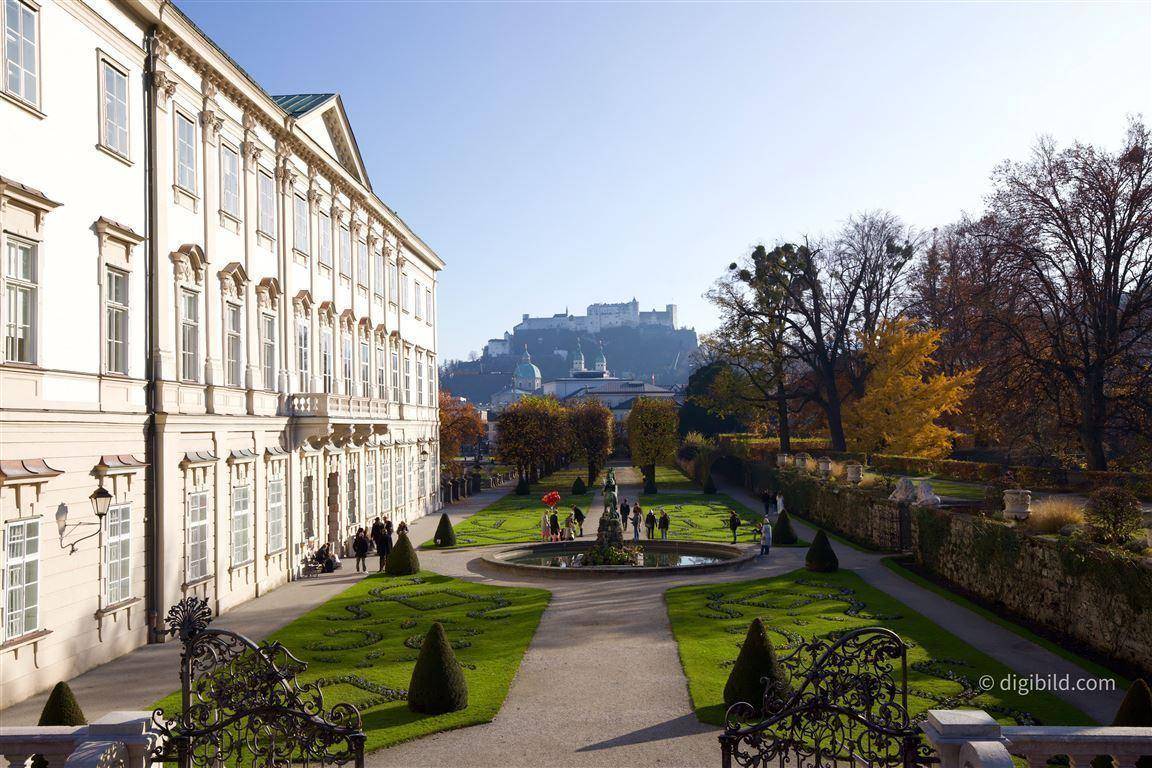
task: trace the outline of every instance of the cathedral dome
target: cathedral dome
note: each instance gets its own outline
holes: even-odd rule
[[[541,387],[542,376],[540,370],[536,365],[532,363],[530,355],[525,344],[524,354],[514,372],[513,379],[513,387],[517,389],[528,391],[533,391]]]

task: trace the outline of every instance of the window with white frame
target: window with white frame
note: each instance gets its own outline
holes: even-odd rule
[[[321,344],[321,361],[323,385],[325,394],[334,392],[333,369],[333,341],[332,330],[328,328],[322,329]]]
[[[404,356],[403,363],[404,385],[404,403],[411,404],[412,400],[411,372],[412,354],[410,350],[406,350]]]
[[[364,483],[364,507],[365,521],[376,515],[376,452],[365,452]]]
[[[417,384],[416,388],[417,394],[417,405],[424,405],[424,357],[422,352],[417,351],[416,356],[416,364]]]
[[[242,331],[243,325],[241,308],[238,304],[227,303],[225,307],[225,335],[224,339],[225,349],[226,386],[237,387],[241,386],[242,376]]]
[[[380,493],[380,504],[384,512],[388,511],[391,507],[392,502],[391,495],[391,470],[392,472],[390,453],[384,450],[381,454]]]
[[[399,279],[399,268],[398,263],[393,262],[390,266],[389,295],[390,301],[394,303],[398,303]]]
[[[198,348],[199,334],[199,297],[196,292],[188,290],[181,290],[181,320],[180,351],[181,366],[180,375],[182,380],[196,382],[199,378]]]
[[[275,201],[275,184],[272,175],[265,171],[261,170],[258,175],[258,231],[271,238],[275,237],[276,220]]]
[[[299,378],[299,391],[304,392],[310,391],[311,383],[310,358],[310,320],[306,316],[297,320],[297,333],[296,337],[297,347],[296,351],[297,357],[297,366]]]
[[[5,360],[9,362],[35,363],[37,359],[37,305],[39,297],[38,274],[38,245],[9,236],[6,243],[6,253],[4,274],[6,314],[5,331]]]
[[[352,265],[351,262],[351,236],[349,227],[342,226],[340,229],[339,252],[340,264],[340,275],[350,277]]]
[[[222,142],[220,149],[221,177],[221,207],[224,212],[236,218],[240,218],[240,164],[238,151]]]
[[[416,280],[415,284],[414,297],[415,303],[413,307],[413,315],[416,320],[421,320],[422,316],[422,287],[420,282]]]
[[[328,214],[322,213],[319,216],[319,261],[321,265],[332,267],[332,228],[331,219]]]
[[[131,505],[123,504],[109,507],[107,519],[107,538],[104,550],[106,581],[106,600],[108,605],[114,605],[129,599],[132,595],[131,582]]]
[[[128,275],[123,271],[107,267],[106,272],[105,309],[106,369],[109,373],[128,374],[128,356],[127,352],[128,332]]]
[[[428,401],[429,405],[436,405],[436,393],[435,389],[438,376],[438,372],[436,368],[433,356],[429,354],[426,361],[427,367]]]
[[[408,464],[405,484],[406,482],[406,496],[411,494],[416,490],[415,473],[415,469],[416,463],[414,458],[410,455],[408,459]]]
[[[250,493],[250,488],[246,485],[235,485],[232,490],[231,539],[231,565],[235,567],[251,561],[253,557],[252,552]]]
[[[387,355],[384,343],[378,340],[375,346],[376,358],[376,381],[377,391],[376,396],[383,401],[387,398]]]
[[[422,458],[417,471],[418,477],[418,490],[417,499],[423,499],[426,495],[426,472],[428,463],[426,458]]]
[[[401,286],[402,292],[401,297],[402,301],[401,306],[401,310],[408,312],[412,311],[412,280],[408,274],[404,273],[401,277]]]
[[[425,287],[425,312],[424,316],[427,323],[432,325],[433,317],[433,308],[432,291],[430,287]]]
[[[342,336],[342,374],[344,387],[343,394],[354,394],[353,340],[350,333],[344,333]]]
[[[357,471],[353,468],[349,468],[347,475],[346,496],[347,518],[348,526],[355,526],[359,520],[359,512],[357,506]]]
[[[393,476],[395,487],[396,506],[402,506],[406,503],[405,484],[404,480],[402,450],[397,448],[394,453]]]
[[[358,240],[356,244],[356,256],[357,284],[363,287],[367,287],[369,281],[368,266],[369,268],[367,243],[363,240]]]
[[[32,105],[39,105],[38,73],[39,69],[39,42],[37,6],[18,0],[4,0],[4,25],[5,31],[3,53],[3,59],[5,72],[4,85],[6,92]]]
[[[397,346],[393,343],[391,354],[392,388],[393,398],[396,403],[400,402],[401,393],[400,384],[400,373],[399,352]]]
[[[294,248],[304,254],[310,253],[310,225],[309,206],[306,198],[300,195],[296,195],[293,202],[294,208]]]
[[[384,283],[385,261],[384,255],[382,250],[374,252],[373,257],[374,268],[373,279],[374,293],[378,296],[383,296],[384,292]]]
[[[101,92],[101,142],[103,146],[121,156],[127,158],[129,154],[128,77],[127,72],[103,56],[99,61],[100,73],[99,79]]]
[[[285,549],[285,519],[284,478],[276,477],[269,480],[268,485],[268,542],[267,546],[269,554]]]
[[[179,187],[192,194],[196,194],[196,129],[194,121],[183,113],[177,111],[175,115],[176,129],[176,183]]]
[[[362,339],[360,343],[360,384],[361,390],[360,394],[366,397],[370,396],[371,384],[370,353],[370,342],[366,339]]]
[[[187,580],[191,583],[207,578],[210,574],[210,543],[209,526],[210,522],[209,509],[209,493],[205,490],[197,490],[187,495]]]
[[[277,347],[276,316],[271,314],[262,314],[261,319],[262,369],[263,367],[264,386],[265,390],[275,390],[277,385]]]
[[[4,622],[5,640],[11,640],[39,629],[39,581],[40,575],[39,520],[27,520],[10,523],[5,528],[6,561],[4,572]]]

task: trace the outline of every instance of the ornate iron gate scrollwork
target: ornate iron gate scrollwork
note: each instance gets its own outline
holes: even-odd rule
[[[766,686],[760,714],[750,703],[737,703],[728,709],[724,732],[720,737],[723,768],[766,768],[774,764],[782,768],[838,768],[863,765],[872,768],[916,768],[938,762],[908,712],[907,646],[895,632],[878,627],[853,630],[833,640],[815,639],[803,643],[780,661],[792,683]]]
[[[325,711],[321,689],[314,683],[300,684],[295,678],[308,667],[279,643],[256,643],[237,633],[207,628],[213,616],[206,600],[190,597],[173,606],[166,617],[167,633],[178,636],[183,645],[181,660],[181,710],[169,718],[161,708],[152,715],[161,739],[152,760],[178,763],[179,768],[211,768],[260,766],[270,768],[296,763],[324,766],[351,763],[363,768],[364,735],[359,711],[351,704],[339,703]]]

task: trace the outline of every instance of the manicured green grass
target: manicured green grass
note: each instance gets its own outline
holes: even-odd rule
[[[457,546],[461,547],[541,541],[541,517],[547,510],[540,498],[553,489],[560,493],[562,500],[558,510],[561,523],[573,505],[580,506],[595,524],[600,512],[589,512],[595,494],[572,496],[570,492],[573,481],[587,473],[584,467],[570,467],[553,473],[531,486],[528,496],[520,496],[510,493],[475,513],[455,526]],[[433,547],[434,543],[430,539],[421,547]],[[589,527],[586,520],[585,531]]]
[[[1047,639],[951,591],[945,587],[935,583],[906,568],[894,557],[886,557],[881,560],[882,565],[891,571],[957,605],[967,609],[1035,644],[1077,665],[1099,678],[1116,680],[1119,688],[1124,690],[1131,683],[1128,679]]]
[[[661,465],[656,467],[656,482],[658,491],[695,490],[700,491],[702,487],[686,475],[676,466],[665,466]]]
[[[374,750],[436,732],[492,721],[499,710],[551,594],[544,589],[500,588],[468,582],[424,571],[416,577],[370,576],[273,634],[269,639],[278,641],[309,665],[298,681],[320,683],[326,707],[345,701],[359,707],[367,737],[366,750]],[[468,686],[469,704],[465,710],[429,717],[407,709],[406,692],[423,636],[435,621],[442,623],[461,663]],[[157,703],[167,711],[179,710],[179,692]]]
[[[758,543],[760,538],[754,535],[753,525],[762,519],[760,515],[730,496],[723,494],[708,495],[681,493],[660,493],[653,496],[641,496],[639,501],[645,515],[650,508],[659,516],[661,507],[666,509],[670,517],[669,539],[707,541],[730,543],[732,538],[728,523],[730,510],[735,509],[742,520],[742,525],[738,532],[738,543]],[[630,527],[625,538],[631,538]]]
[[[1048,693],[976,692],[978,679],[986,674],[998,680],[1011,673],[1005,665],[978,651],[889,596],[867,585],[859,576],[847,571],[816,575],[802,570],[777,577],[750,581],[674,588],[666,593],[667,606],[696,715],[703,723],[721,724],[724,716],[723,689],[748,625],[760,615],[779,654],[783,656],[802,639],[825,637],[866,626],[884,626],[894,631],[909,643],[909,708],[915,717],[930,708],[983,708],[1003,723],[1092,724],[1091,720],[1079,710]]]

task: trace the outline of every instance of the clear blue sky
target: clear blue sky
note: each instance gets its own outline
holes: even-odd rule
[[[528,3],[218,2],[179,0],[182,8],[271,93],[341,91],[376,191],[446,260],[439,300],[441,358],[462,357],[518,321],[521,313],[549,314],[599,301],[639,299],[643,308],[677,303],[684,323],[708,331],[715,317],[700,294],[753,243],[831,231],[852,211],[889,208],[917,227],[930,228],[979,209],[993,165],[1006,158],[1023,158],[1039,133],[1118,147],[1128,114],[1152,118],[1152,3]]]

